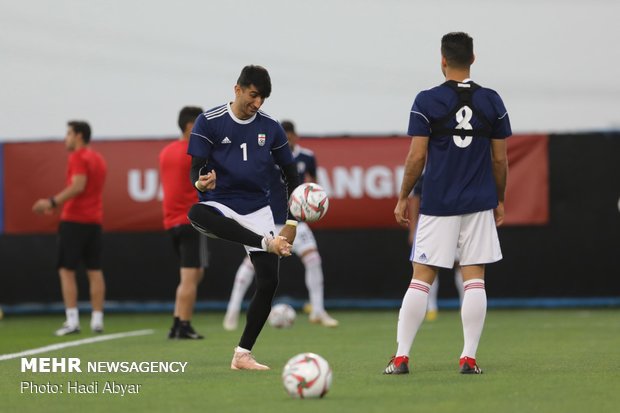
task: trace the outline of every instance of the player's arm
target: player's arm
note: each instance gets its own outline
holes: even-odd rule
[[[276,134],[271,153],[275,163],[280,169],[285,182],[287,193],[287,203],[286,207],[287,213],[287,220],[279,235],[285,237],[289,243],[293,243],[296,233],[297,220],[291,215],[288,206],[288,202],[293,191],[301,183],[296,164],[291,151],[286,134],[279,124],[279,129]]]
[[[80,194],[85,190],[87,182],[87,176],[83,174],[73,174],[70,185],[66,187],[59,193],[47,199],[40,199],[36,201],[32,208],[33,212],[41,214],[42,213],[50,213],[58,206]]]
[[[216,172],[207,164],[214,144],[214,139],[210,138],[211,134],[207,119],[203,116],[198,116],[191,131],[190,136],[187,153],[192,156],[190,172],[190,177],[191,183],[198,191],[203,192],[215,189],[216,185]]]
[[[504,201],[508,170],[507,150],[506,139],[491,139],[491,145],[492,167],[497,191],[498,201],[498,206],[494,211],[496,225],[499,226],[503,224],[504,216]]]
[[[272,155],[276,165],[281,169],[287,191],[287,202],[289,199],[294,189],[301,184],[301,182],[297,167],[287,142],[286,139],[283,144],[272,151]],[[290,216],[291,219],[294,219]]]
[[[192,156],[192,159],[190,173],[190,180],[196,189],[201,192],[214,189],[216,186],[216,175],[215,170],[210,169],[206,158]]]
[[[414,136],[411,141],[409,152],[406,159],[403,179],[397,205],[394,211],[396,220],[400,225],[409,226],[408,211],[408,198],[415,184],[423,172],[425,164],[429,137],[419,136]]]
[[[286,186],[287,192],[287,200],[289,199],[294,189],[301,184],[299,175],[297,169],[296,165],[294,162],[280,167],[282,171]]]
[[[300,179],[295,162],[284,165],[280,166],[285,182],[287,190],[287,201],[289,200],[293,191],[300,183]],[[289,243],[293,243],[296,236],[296,232],[297,220],[291,215],[287,204],[287,217],[286,224],[281,230],[279,235],[285,237]]]
[[[408,213],[410,223],[409,224],[409,232],[408,241],[410,245],[413,245],[414,240],[418,222],[420,205],[421,198],[419,194],[414,194],[408,198]]]

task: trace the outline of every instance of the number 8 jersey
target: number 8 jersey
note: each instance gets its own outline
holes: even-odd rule
[[[203,171],[216,170],[216,188],[199,194],[201,201],[214,201],[224,204],[240,214],[245,215],[269,205],[269,185],[274,162],[281,167],[294,162],[285,132],[277,121],[260,110],[251,118],[244,120],[238,119],[233,113],[229,103],[209,110],[198,116],[192,130],[188,147],[188,154],[208,160]]]
[[[428,148],[420,210],[424,215],[442,216],[461,215],[495,208],[498,204],[497,193],[492,171],[490,139],[505,139],[512,134],[509,118],[501,97],[493,90],[479,86],[467,79],[462,82],[448,81],[441,85],[419,93],[416,97],[411,110],[408,131],[409,136],[429,137]]]

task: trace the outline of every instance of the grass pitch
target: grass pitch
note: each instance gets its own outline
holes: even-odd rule
[[[266,326],[254,350],[257,360],[273,367],[269,372],[230,371],[229,362],[241,331],[227,332],[221,328],[222,313],[196,314],[194,327],[207,338],[199,341],[173,341],[165,339],[171,317],[160,314],[111,314],[106,317],[106,334],[153,328],[152,335],[125,338],[52,351],[28,357],[78,357],[84,367],[88,361],[182,361],[188,363],[185,373],[45,373],[20,372],[20,358],[0,361],[0,411],[5,412],[179,412],[356,412],[584,412],[617,412],[620,398],[620,310],[535,310],[521,311],[493,310],[489,310],[477,360],[485,373],[479,376],[464,376],[457,373],[462,337],[459,313],[444,310],[436,321],[424,323],[413,349],[412,374],[405,376],[383,376],[381,372],[395,348],[397,311],[375,312],[333,312],[342,325],[333,330],[310,324],[300,313],[293,329],[279,330]],[[308,351],[318,353],[328,360],[333,370],[333,386],[323,400],[296,400],[288,398],[282,387],[280,375],[285,362],[295,354]],[[62,339],[51,334],[62,322],[61,316],[14,316],[0,321],[0,355],[94,336],[88,331]],[[82,384],[99,383],[99,394],[40,394],[22,393],[19,388],[22,381],[57,384],[77,381]],[[101,394],[102,386],[109,381],[124,384],[141,384],[139,394]],[[82,315],[82,327],[88,327],[88,319]]]

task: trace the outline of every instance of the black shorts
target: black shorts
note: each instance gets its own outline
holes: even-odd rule
[[[61,221],[59,226],[58,235],[58,255],[57,268],[66,268],[72,270],[76,270],[80,263],[83,262],[87,270],[100,270],[102,267],[102,230],[101,225]]]
[[[204,268],[208,267],[208,253],[206,237],[193,228],[190,224],[175,226],[167,230],[171,237],[173,244],[175,250],[180,259],[180,266],[184,268]]]

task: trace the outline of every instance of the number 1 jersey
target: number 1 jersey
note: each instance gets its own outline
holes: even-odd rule
[[[245,215],[255,211],[269,204],[269,187],[274,161],[279,167],[292,163],[293,159],[284,130],[277,121],[260,110],[251,118],[244,120],[238,119],[233,113],[229,103],[212,109],[199,115],[195,122],[190,138],[188,152],[191,156],[207,159],[207,163],[203,170],[203,174],[214,169],[216,176],[216,188],[199,194],[201,201],[214,201],[224,204],[240,214]]]

